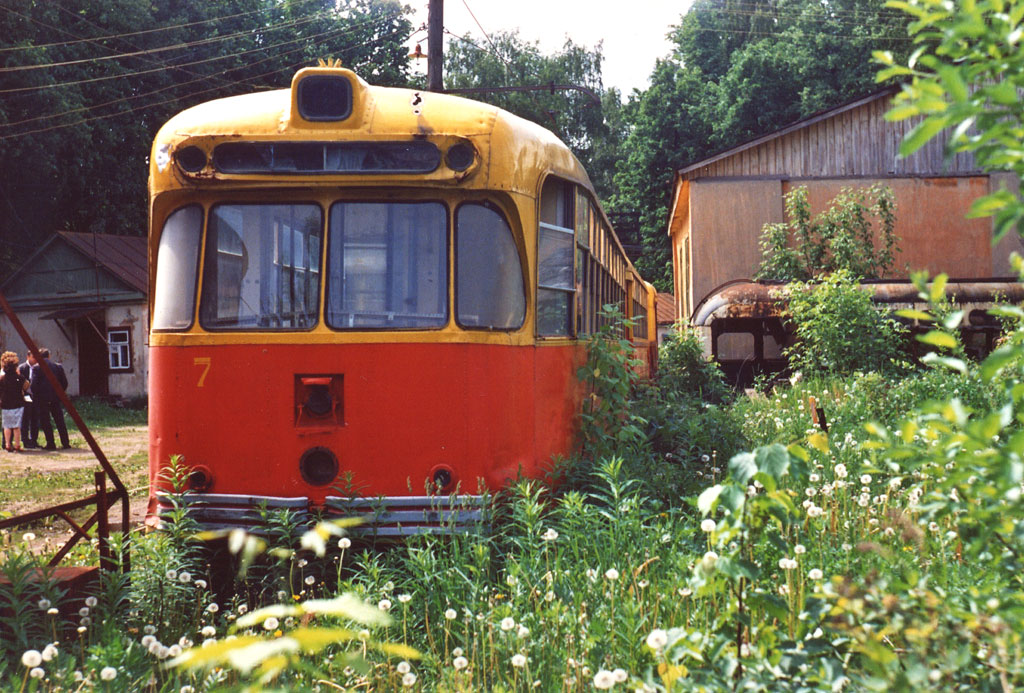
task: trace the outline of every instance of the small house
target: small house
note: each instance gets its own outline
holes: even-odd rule
[[[68,394],[132,398],[146,395],[148,368],[147,344],[148,326],[148,302],[147,239],[142,237],[58,231],[38,248],[19,268],[0,285],[0,289],[38,347],[50,349],[52,359],[63,364],[69,381]],[[0,312],[0,346],[24,358],[26,348],[7,316]]]

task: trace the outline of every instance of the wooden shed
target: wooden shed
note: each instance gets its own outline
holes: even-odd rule
[[[69,381],[68,394],[132,398],[146,395],[148,368],[148,300],[147,238],[58,231],[0,286],[12,307],[38,346],[50,348],[53,360],[63,363]],[[0,313],[0,346],[15,351],[24,359],[26,348],[5,315]]]
[[[690,317],[699,303],[721,285],[753,276],[761,259],[758,241],[764,224],[784,221],[783,196],[797,186],[807,186],[812,213],[816,213],[844,187],[861,187],[881,183],[892,187],[896,202],[896,232],[902,252],[898,253],[889,278],[906,278],[912,270],[926,269],[933,273],[945,272],[959,278],[985,278],[1010,276],[1009,252],[1023,248],[1019,238],[1010,234],[993,248],[991,219],[965,219],[965,215],[972,201],[1007,184],[1007,178],[982,173],[967,153],[944,159],[945,139],[938,136],[909,158],[898,157],[899,143],[917,121],[888,122],[883,118],[897,89],[890,88],[796,122],[789,126],[687,166],[676,173],[668,231],[671,237],[674,271],[674,291],[680,316]]]

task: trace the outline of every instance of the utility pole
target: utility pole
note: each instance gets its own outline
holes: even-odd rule
[[[443,0],[429,0],[428,9],[428,28],[427,65],[428,90],[434,92],[443,92]]]

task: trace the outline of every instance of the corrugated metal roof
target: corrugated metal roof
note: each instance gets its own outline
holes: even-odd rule
[[[101,265],[115,276],[143,294],[148,296],[148,273],[147,238],[140,236],[125,236],[65,231],[57,231],[58,235],[73,247]]]

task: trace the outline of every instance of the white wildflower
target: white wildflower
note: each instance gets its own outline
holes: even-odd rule
[[[668,639],[667,632],[663,629],[654,629],[647,635],[646,642],[647,646],[656,651],[663,649],[667,645]]]
[[[612,688],[616,683],[614,675],[611,671],[601,669],[594,675],[593,684],[596,689],[604,690]]]

